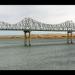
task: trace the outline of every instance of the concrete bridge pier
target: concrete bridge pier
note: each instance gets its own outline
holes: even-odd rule
[[[72,40],[72,30],[71,33],[71,45],[73,43]]]
[[[29,30],[29,46],[31,46],[31,42],[30,44],[31,41],[30,32]]]
[[[29,41],[29,46],[31,46],[30,40],[31,41],[30,35],[30,31],[24,31],[24,46],[27,46],[27,41]],[[26,33],[27,34],[28,32],[29,34],[28,39],[27,37]]]
[[[67,44],[69,44],[69,32],[67,30]]]
[[[72,31],[67,31],[67,42],[68,44],[72,44],[73,43],[72,40]]]
[[[27,38],[26,33],[28,32],[24,31],[24,46],[27,46]]]

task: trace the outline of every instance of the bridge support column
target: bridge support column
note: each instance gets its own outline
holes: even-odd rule
[[[27,38],[26,33],[28,32],[24,31],[24,45],[27,46]]]
[[[29,46],[31,46],[31,42],[30,44],[31,39],[30,35],[30,31],[24,31],[24,45],[27,46],[27,41],[29,41]],[[26,32],[27,33],[29,33],[28,40],[27,37]]]
[[[68,45],[70,43],[72,44],[73,43],[72,40],[72,31],[67,31],[67,41]],[[69,41],[70,38],[70,42]]]
[[[71,45],[73,43],[72,40],[72,30],[71,33]]]
[[[30,34],[30,30],[29,32],[29,46],[31,46],[31,42],[30,44],[31,39]]]
[[[67,42],[69,45],[69,32],[67,30]]]

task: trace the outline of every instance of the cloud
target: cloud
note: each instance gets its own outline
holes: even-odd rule
[[[60,19],[61,22],[61,20],[64,21],[62,20],[64,17],[65,21],[67,18],[72,18],[70,17],[74,18],[75,16],[75,8],[74,10],[75,6],[73,5],[0,5],[0,20],[4,19],[2,20],[7,19],[9,21],[15,22],[15,20],[18,21],[25,17],[31,17],[35,19],[37,19],[41,21],[45,20],[46,21],[48,22],[48,20],[50,24],[51,21],[49,20],[54,20],[52,21],[56,22],[55,19]]]
[[[6,21],[4,22],[14,23],[18,22],[24,18],[25,17],[30,17],[36,20],[46,23],[55,24],[55,23],[59,23],[63,22],[67,20],[73,20],[75,23],[75,5],[0,5],[0,21]]]

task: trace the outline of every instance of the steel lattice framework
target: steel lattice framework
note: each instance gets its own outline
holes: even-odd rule
[[[0,30],[24,30],[28,31],[26,30],[33,31],[65,31],[70,30],[75,31],[75,23],[73,22],[71,21],[73,20],[69,20],[59,24],[47,24],[39,22],[30,18],[25,18],[19,22],[15,24],[10,24],[6,22],[0,22]]]
[[[30,33],[31,31],[67,31],[67,43],[69,43],[69,38],[71,41],[70,43],[72,43],[72,32],[74,32],[75,31],[75,23],[72,20],[69,20],[62,23],[59,23],[59,24],[47,24],[34,20],[30,18],[24,18],[23,20],[20,21],[21,21],[14,24],[10,24],[6,22],[0,22],[0,30],[17,30],[18,31],[18,30],[24,31],[24,34],[25,36],[24,37],[26,38],[24,39],[25,41],[24,41],[24,44],[26,46],[27,45],[27,36],[26,33],[29,33],[29,47],[31,44],[30,44],[30,40],[32,39],[30,38]],[[70,39],[69,37],[71,37]],[[71,34],[69,35],[69,34]],[[70,36],[71,35],[71,36]]]

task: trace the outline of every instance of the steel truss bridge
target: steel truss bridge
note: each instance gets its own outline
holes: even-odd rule
[[[18,22],[14,24],[10,24],[6,22],[2,22],[1,20],[0,25],[0,30],[10,30],[19,31],[23,31],[24,33],[24,38],[25,36],[24,40],[24,44],[26,47],[27,43],[27,37],[26,33],[29,33],[29,37],[28,42],[29,40],[29,46],[31,46],[30,39],[30,32],[33,31],[66,31],[67,33],[67,43],[72,43],[72,32],[75,32],[75,23],[71,20],[66,21],[58,24],[46,24],[35,20],[31,18],[24,18],[24,19],[19,22]],[[70,39],[70,40],[69,41],[69,39]]]

